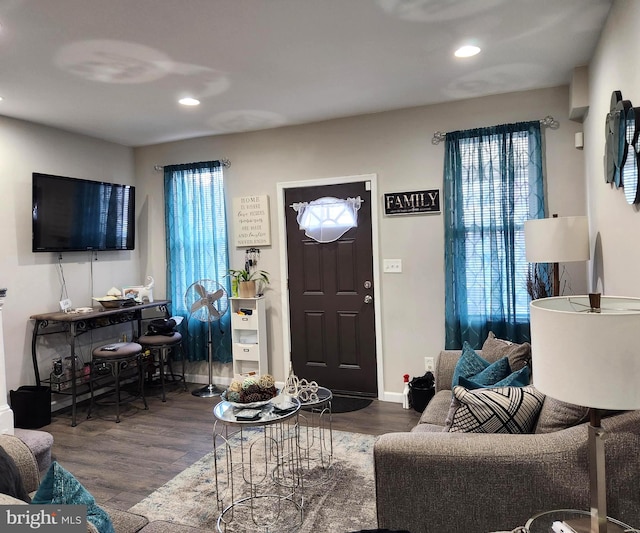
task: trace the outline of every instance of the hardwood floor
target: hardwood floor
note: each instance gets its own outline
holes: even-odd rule
[[[144,411],[140,400],[122,414],[120,424],[115,424],[112,407],[102,407],[93,413],[91,419],[85,420],[88,405],[80,404],[78,408],[78,426],[71,427],[71,415],[68,409],[53,414],[51,424],[40,429],[54,436],[53,455],[58,462],[69,471],[102,503],[125,510],[135,504],[212,450],[213,407],[219,398],[201,398],[179,389],[168,392],[166,403],[162,403],[158,391],[150,391],[147,397],[150,410]],[[407,431],[417,423],[420,414],[412,410],[403,410],[401,404],[375,401],[370,406],[359,411],[332,415],[332,429],[377,435],[389,432]],[[197,385],[191,385],[190,390],[197,389]]]

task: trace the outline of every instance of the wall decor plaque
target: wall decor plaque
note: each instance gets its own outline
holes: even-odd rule
[[[271,244],[270,220],[269,199],[268,195],[256,195],[233,198],[234,228],[234,241],[236,247],[250,247]]]
[[[384,209],[385,215],[427,214],[430,213],[440,213],[440,193],[439,189],[417,191],[388,193],[384,193]]]

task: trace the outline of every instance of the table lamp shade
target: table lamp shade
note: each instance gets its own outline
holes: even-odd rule
[[[575,217],[557,217],[541,219],[534,219],[526,221],[524,225],[525,238],[526,261],[533,263],[560,263],[576,261],[585,261],[590,259],[588,221],[586,216],[577,216]]]
[[[601,296],[601,312],[590,312],[589,296],[577,296],[546,298],[533,301],[530,306],[533,382],[534,386],[544,394],[565,402],[591,408],[619,410],[640,409],[640,298],[616,297]]]

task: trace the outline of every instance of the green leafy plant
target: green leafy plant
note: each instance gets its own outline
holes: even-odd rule
[[[234,279],[238,282],[249,281],[262,281],[265,285],[270,283],[269,273],[263,270],[257,270],[251,271],[244,269],[228,269],[228,276]]]

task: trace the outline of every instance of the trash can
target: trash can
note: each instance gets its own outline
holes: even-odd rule
[[[51,391],[50,387],[42,386],[21,386],[16,390],[10,390],[10,399],[11,405],[14,415],[14,423],[15,427],[25,429],[35,429],[40,428],[51,423]]]
[[[435,380],[432,372],[428,371],[423,376],[413,378],[409,383],[409,402],[411,407],[418,412],[422,412],[433,397],[435,393]]]

